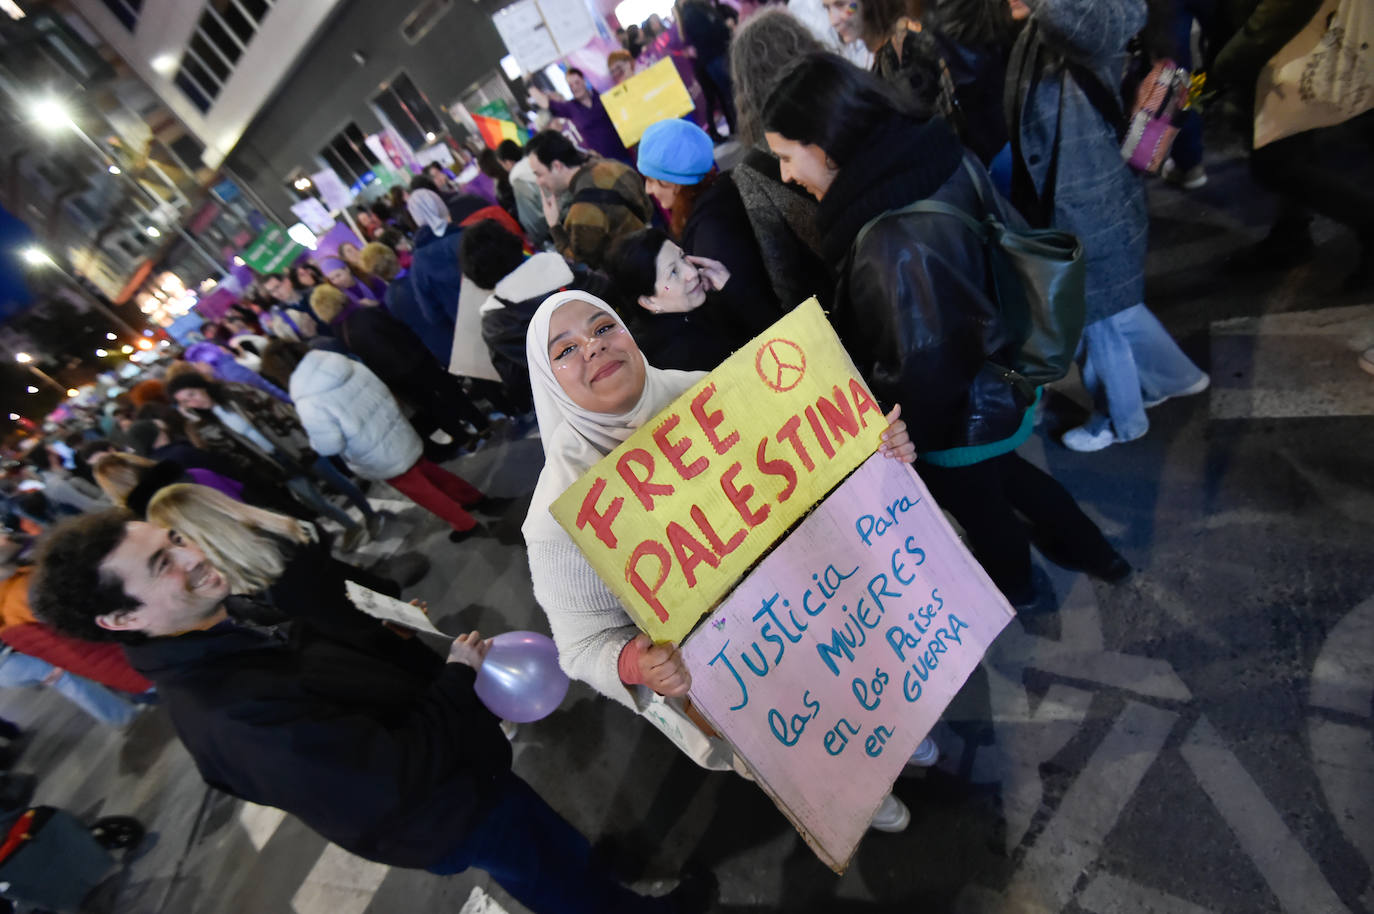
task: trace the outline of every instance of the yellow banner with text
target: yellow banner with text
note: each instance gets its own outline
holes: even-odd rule
[[[642,629],[658,641],[681,641],[783,534],[876,449],[887,422],[816,301],[812,297],[720,365],[589,470],[552,505],[552,512]]]

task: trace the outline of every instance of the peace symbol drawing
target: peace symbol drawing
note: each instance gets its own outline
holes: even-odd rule
[[[763,383],[772,390],[778,392],[786,392],[797,386],[804,376],[806,368],[805,352],[795,342],[781,338],[774,338],[765,342],[758,351],[756,357],[756,370]]]

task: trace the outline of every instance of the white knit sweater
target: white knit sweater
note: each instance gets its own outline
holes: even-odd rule
[[[595,572],[571,538],[564,540],[536,540],[527,544],[535,599],[545,610],[559,653],[560,666],[571,678],[586,682],[602,694],[638,712],[648,700],[648,690],[642,686],[628,687],[621,682],[618,671],[618,658],[625,645],[639,633],[617,598]]]

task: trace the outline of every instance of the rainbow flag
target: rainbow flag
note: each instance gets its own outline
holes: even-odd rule
[[[515,122],[499,118],[474,114],[472,116],[485,143],[490,148],[495,148],[504,140],[509,139],[522,144],[524,140],[523,133]]]

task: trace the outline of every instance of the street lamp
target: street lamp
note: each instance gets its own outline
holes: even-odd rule
[[[34,247],[27,247],[20,253],[26,263],[32,266],[46,266],[54,263],[47,253],[40,248]]]
[[[80,396],[80,391],[75,388],[69,388],[65,391],[68,398],[74,398]]]
[[[119,338],[115,333],[111,332],[107,332],[106,339],[110,341],[115,341]]]
[[[99,348],[95,350],[96,356],[102,358],[106,357],[110,354],[105,348]]]
[[[33,360],[32,356],[26,352],[19,352],[15,354],[15,360],[21,364],[30,364]]]
[[[23,259],[33,267],[50,267],[55,269],[74,285],[81,296],[90,304],[112,321],[123,328],[131,335],[136,335],[137,331],[95,297],[70,274],[53,260],[42,248],[31,246],[21,252]],[[107,339],[117,339],[113,334],[107,334]],[[156,231],[149,227],[150,232]],[[26,361],[20,359],[21,363]]]
[[[26,389],[27,393],[34,394],[39,392],[39,388],[32,385],[28,385]]]
[[[67,108],[55,98],[49,97],[34,102],[29,109],[32,118],[46,128],[54,129],[74,125]]]

